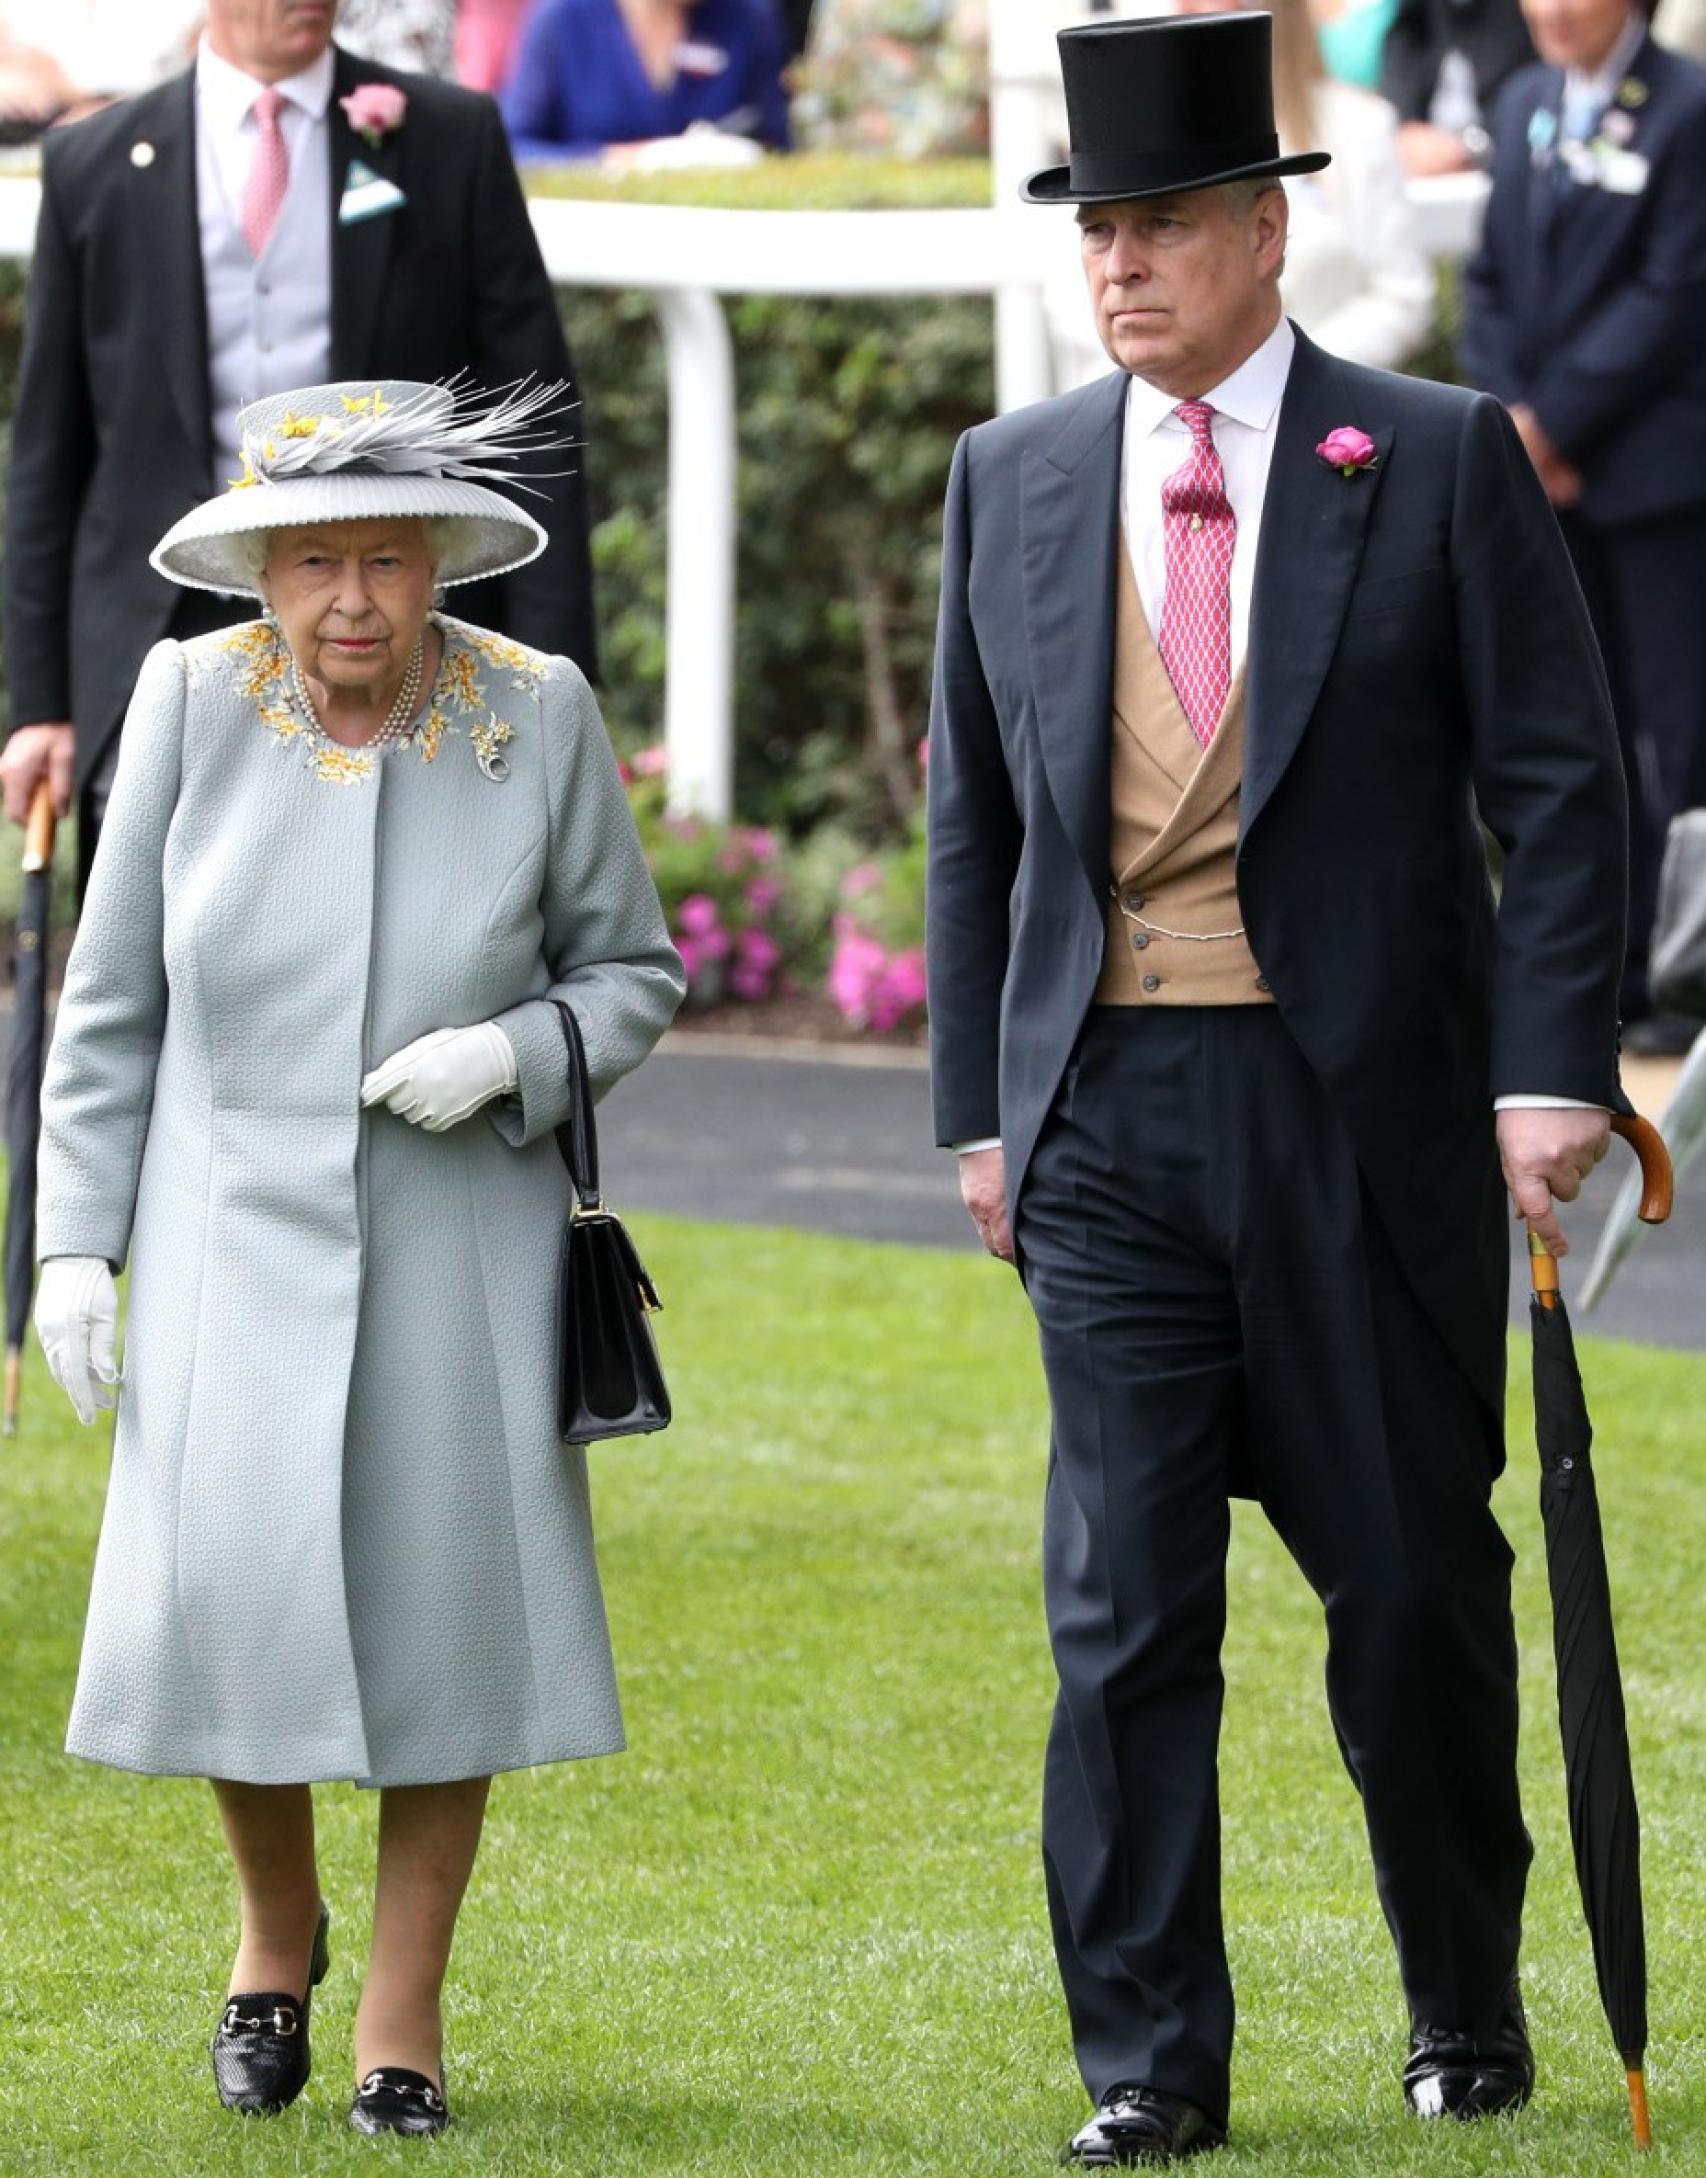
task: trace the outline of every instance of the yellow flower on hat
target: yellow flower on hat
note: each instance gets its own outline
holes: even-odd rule
[[[378,388],[366,396],[341,396],[346,413],[361,415],[371,414],[375,418],[391,411],[395,405],[386,401]]]
[[[249,454],[245,451],[242,456],[243,474],[237,478],[227,480],[230,492],[256,487],[260,481],[255,472]]]
[[[321,418],[297,416],[294,412],[287,411],[278,428],[280,437],[286,440],[311,438],[317,434],[321,425]]]

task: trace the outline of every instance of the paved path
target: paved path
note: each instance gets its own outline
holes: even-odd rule
[[[601,1140],[607,1189],[617,1205],[712,1219],[803,1227],[878,1240],[966,1249],[977,1245],[958,1202],[952,1158],[932,1147],[928,1075],[917,1064],[853,1064],[775,1054],[736,1056],[726,1043],[674,1036],[601,1108]],[[1684,1182],[1673,1224],[1645,1239],[1598,1310],[1577,1322],[1585,1329],[1648,1343],[1706,1350],[1706,1168],[1703,1163]],[[1616,1144],[1605,1169],[1567,1215],[1573,1251],[1568,1277],[1583,1278],[1628,1152]],[[1513,1315],[1527,1321],[1527,1263],[1513,1263]],[[1663,1104],[1643,1088],[1632,1091],[1645,1103]]]

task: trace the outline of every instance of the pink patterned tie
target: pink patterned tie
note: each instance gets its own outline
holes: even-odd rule
[[[1206,749],[1224,710],[1231,683],[1231,571],[1237,527],[1212,434],[1213,408],[1201,401],[1180,404],[1174,412],[1191,432],[1193,444],[1186,462],[1163,483],[1165,587],[1159,648],[1192,730]]]
[[[286,100],[276,88],[268,87],[260,92],[251,108],[257,120],[257,139],[244,194],[241,216],[242,233],[253,258],[260,259],[288,190],[290,175],[288,150],[279,118]]]

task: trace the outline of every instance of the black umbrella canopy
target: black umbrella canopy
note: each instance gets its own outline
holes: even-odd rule
[[[3,1246],[7,1353],[3,1422],[6,1435],[16,1431],[21,1382],[21,1359],[35,1277],[36,1160],[40,1118],[40,1092],[45,1040],[46,995],[55,819],[51,791],[45,781],[37,788],[27,828],[13,967],[15,1011],[6,1086],[5,1124],[9,1171]]]
[[[1597,1487],[1591,1459],[1592,1435],[1568,1317],[1561,1306],[1550,1309],[1532,1304],[1537,1441],[1541,1451],[1541,1502],[1553,1610],[1560,1725],[1578,1880],[1592,1939],[1601,1998],[1616,2045],[1631,2069],[1640,2069],[1647,2039],[1639,1825]]]
[[[1541,1468],[1540,1493],[1553,1612],[1560,1729],[1578,1887],[1589,1927],[1602,2006],[1626,2069],[1636,2140],[1644,2148],[1651,2142],[1643,2073],[1647,2038],[1646,1969],[1639,1826],[1600,1508],[1592,1461],[1593,1434],[1569,1321],[1558,1290],[1556,1263],[1531,1234],[1535,1291],[1531,1309],[1536,1432]],[[1663,1142],[1646,1121],[1619,1119],[1613,1126],[1638,1149],[1645,1185],[1642,1218],[1659,1223],[1670,1213],[1671,1178]]]

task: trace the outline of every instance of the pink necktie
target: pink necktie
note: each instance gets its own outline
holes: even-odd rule
[[[252,109],[257,121],[257,139],[243,200],[241,222],[243,236],[252,256],[258,259],[263,253],[288,190],[290,176],[288,151],[279,118],[286,100],[276,88],[269,87],[259,92]]]
[[[1194,734],[1205,748],[1210,742],[1224,710],[1231,683],[1231,571],[1237,527],[1212,434],[1213,407],[1198,401],[1180,404],[1174,412],[1191,432],[1193,445],[1186,461],[1163,485],[1165,584],[1159,649]]]

